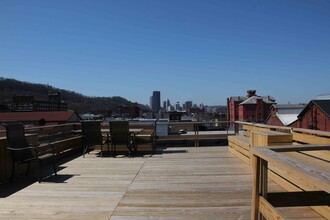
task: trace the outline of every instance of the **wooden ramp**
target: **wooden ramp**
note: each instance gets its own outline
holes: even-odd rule
[[[36,183],[28,184],[18,179],[11,185],[0,185],[0,219],[109,219],[114,220],[135,219],[139,220],[150,219],[250,219],[252,174],[251,168],[242,162],[228,151],[227,147],[205,147],[193,148],[177,147],[160,149],[153,155],[146,154],[139,157],[129,158],[118,155],[117,158],[107,157],[100,158],[96,155],[97,151],[93,151],[84,158],[80,157],[61,165],[57,177],[50,177],[40,184]],[[318,214],[308,208],[291,209],[285,211],[291,219],[322,219]],[[274,191],[279,190],[278,186],[271,182],[269,188]]]

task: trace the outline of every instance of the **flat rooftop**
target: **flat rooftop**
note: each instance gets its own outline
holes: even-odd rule
[[[58,177],[50,176],[41,183],[25,180],[29,178],[15,178],[12,184],[2,184],[0,191],[0,219],[107,219],[114,220],[135,219],[139,220],[152,219],[250,219],[251,201],[252,169],[229,152],[226,146],[217,146],[215,147],[179,147],[159,148],[154,155],[146,154],[132,158],[120,156],[99,158],[97,150],[93,151],[84,158],[80,156],[59,165]],[[291,219],[324,219],[318,214],[306,206],[298,208],[280,208]],[[269,191],[277,191],[281,190],[276,184],[270,181]]]

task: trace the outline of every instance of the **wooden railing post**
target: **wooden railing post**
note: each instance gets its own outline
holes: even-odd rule
[[[198,134],[199,136],[199,125],[196,123],[193,124],[193,125],[195,137],[194,143],[195,141],[194,145],[195,143],[195,147],[198,147],[199,145]]]
[[[235,135],[238,135],[239,133],[239,124],[235,122],[234,123],[234,127]]]
[[[263,199],[267,200],[268,186],[268,162],[262,159],[260,159],[260,177],[259,184],[260,190],[259,194],[261,195]],[[259,219],[263,220],[266,219],[262,214],[262,213],[260,212],[264,210],[260,209],[260,204],[259,206]]]
[[[260,197],[267,199],[268,187],[268,162],[259,157],[253,154],[252,159],[253,178],[252,187],[252,198],[251,215],[251,219],[256,220],[261,220],[265,219],[261,213],[260,206]]]
[[[258,219],[259,215],[259,200],[260,182],[260,175],[261,177],[260,170],[260,158],[254,155],[253,154],[252,158],[253,179],[252,180],[252,196],[251,215],[251,220],[255,220]]]

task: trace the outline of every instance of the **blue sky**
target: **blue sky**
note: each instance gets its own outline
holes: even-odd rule
[[[153,90],[161,91],[161,100],[171,99],[172,103],[190,100],[198,104],[202,102],[208,105],[226,104],[226,97],[244,95],[248,89],[256,89],[258,95],[273,95],[279,103],[295,103],[308,102],[319,94],[330,93],[330,1],[326,0],[307,1],[303,0],[250,1],[192,0],[129,0],[86,1],[82,0],[30,1],[0,0],[0,76],[36,83],[42,83],[92,96],[119,96],[147,105]]]

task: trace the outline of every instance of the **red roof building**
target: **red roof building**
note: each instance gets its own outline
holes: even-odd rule
[[[313,100],[309,102],[309,103],[298,116],[298,127],[302,128],[318,130],[325,131],[330,131],[330,100]]]
[[[37,112],[12,112],[0,113],[0,123],[16,122],[20,122],[24,124],[42,125],[57,124],[72,123],[80,122],[81,119],[79,115],[74,111],[68,110],[70,111],[59,111]]]

